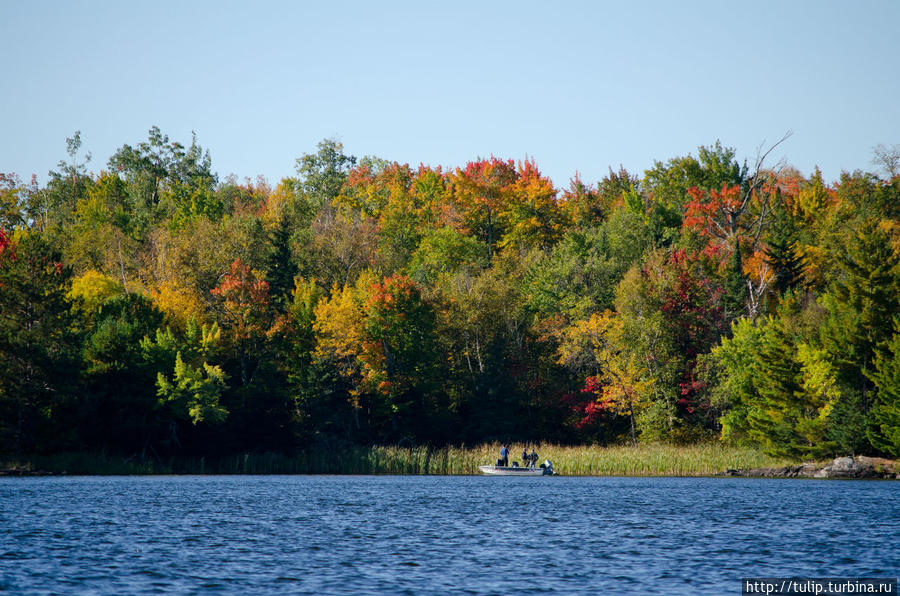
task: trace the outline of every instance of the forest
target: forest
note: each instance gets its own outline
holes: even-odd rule
[[[78,132],[66,140],[65,156],[43,184],[0,173],[0,454],[85,452],[206,456],[379,445],[471,445],[486,441],[552,441],[563,444],[696,443],[720,441],[798,460],[852,454],[900,456],[900,146],[875,148],[872,171],[844,172],[836,182],[770,160],[779,143],[760,147],[753,163],[741,163],[718,141],[691,154],[658,161],[640,175],[621,167],[595,182],[573,177],[565,188],[555,186],[532,159],[479,158],[458,167],[417,166],[345,154],[341,142],[328,138],[296,160],[296,172],[272,186],[265,180],[220,179],[196,137],[183,145],[153,126],[146,139],[123,145],[95,172]]]

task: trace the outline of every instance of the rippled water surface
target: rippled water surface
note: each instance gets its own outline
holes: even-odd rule
[[[655,478],[300,476],[212,477],[73,477],[0,479],[0,589],[16,593],[182,593],[220,591],[232,593],[421,594],[601,593],[624,594],[739,594],[741,576],[897,576],[900,565],[900,482]]]

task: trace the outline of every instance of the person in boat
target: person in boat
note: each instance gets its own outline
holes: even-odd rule
[[[522,459],[522,465],[526,467],[528,466],[529,458],[528,452],[527,450],[527,446],[523,446]]]
[[[538,455],[533,447],[530,454],[528,456],[528,460],[530,460],[530,465],[531,469],[535,469],[537,460],[538,460]],[[523,459],[525,459],[524,456]]]
[[[500,451],[500,458],[498,461],[498,465],[506,467],[508,464],[509,451],[506,445],[502,444]]]

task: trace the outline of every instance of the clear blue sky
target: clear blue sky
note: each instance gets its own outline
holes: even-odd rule
[[[350,154],[453,167],[480,156],[531,157],[562,188],[577,169],[586,182],[594,182],[621,163],[634,173],[717,140],[736,148],[740,158],[753,158],[757,146],[793,129],[795,135],[776,152],[807,175],[817,163],[830,181],[843,170],[870,169],[873,144],[900,144],[900,5],[899,1],[611,2],[422,2],[232,2],[0,1],[0,44],[3,68],[0,86],[0,170],[43,181],[65,154],[65,138],[81,129],[84,149],[94,153],[89,168],[98,172],[118,146],[144,141],[152,124],[187,145],[194,129],[220,175],[265,176],[272,182],[294,173],[294,160],[326,136],[340,139]]]

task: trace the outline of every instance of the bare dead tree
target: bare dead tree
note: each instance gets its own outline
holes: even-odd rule
[[[896,176],[900,175],[900,144],[896,144],[889,147],[883,144],[879,144],[872,148],[873,155],[872,164],[881,168],[888,176],[888,180],[893,180]]]
[[[766,218],[770,210],[768,192],[761,192],[775,183],[782,172],[787,166],[784,160],[780,160],[773,168],[764,168],[765,161],[773,150],[793,135],[789,130],[781,139],[764,150],[765,142],[758,147],[753,170],[740,189],[738,200],[732,202],[724,201],[718,206],[722,221],[711,219],[707,223],[713,227],[713,235],[726,244],[733,243],[741,230],[752,231],[751,236],[755,245],[760,235]],[[748,225],[745,221],[745,215],[754,197],[760,198],[760,210]]]
[[[758,246],[761,235],[772,208],[772,198],[777,190],[778,182],[787,165],[783,158],[772,167],[766,167],[765,162],[774,150],[792,136],[792,131],[788,131],[776,142],[767,146],[765,141],[758,146],[752,172],[741,185],[736,201],[722,201],[718,206],[720,220],[710,218],[707,222],[714,228],[713,235],[719,238],[721,242],[735,251],[740,251],[739,239],[743,235],[750,240],[750,246],[754,251]],[[756,279],[746,278],[748,293],[746,303],[747,313],[752,319],[758,316],[762,299],[769,288],[769,264],[764,262],[757,266]],[[751,203],[756,208],[750,212]]]
[[[741,210],[745,209],[754,195],[759,198],[759,212],[749,228],[753,230],[752,239],[752,247],[757,247],[766,221],[771,211],[772,188],[775,188],[782,173],[787,166],[785,159],[780,159],[773,168],[764,168],[765,161],[774,150],[792,136],[793,132],[788,130],[779,140],[764,150],[765,142],[761,143],[757,149],[753,173],[750,177],[747,187],[743,192]],[[756,279],[748,277],[746,281],[748,289],[747,302],[747,312],[750,319],[755,319],[759,314],[761,302],[769,287],[769,264],[763,260],[757,267]],[[735,245],[735,250],[740,249]]]

